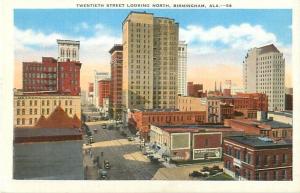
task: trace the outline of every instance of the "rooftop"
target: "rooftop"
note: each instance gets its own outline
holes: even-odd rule
[[[293,116],[293,111],[285,111],[277,112],[273,111],[275,112],[271,111],[273,112],[268,112],[268,114],[270,114],[271,116],[271,114],[284,116],[292,118]]]
[[[292,141],[290,140],[285,140],[275,141],[269,138],[256,136],[248,135],[241,135],[239,136],[228,136],[224,138],[225,140],[228,139],[237,142],[241,144],[248,145],[252,147],[260,149],[261,148],[271,148],[288,147],[292,147]]]
[[[232,129],[230,127],[222,125],[176,125],[174,126],[167,125],[163,126],[156,126],[167,132],[172,133],[189,132],[207,132],[205,131],[214,132],[219,132],[228,131],[232,131]]]
[[[123,45],[121,44],[115,44],[109,51],[110,55],[111,54],[116,51],[123,51]]]
[[[260,55],[261,54],[272,52],[275,52],[280,53],[280,51],[273,45],[275,44],[271,44],[261,47],[259,47],[260,51]]]
[[[266,120],[262,121],[247,119],[235,119],[232,121],[248,124],[254,126],[258,126],[263,124],[268,125],[272,128],[274,129],[279,128],[292,128],[292,125],[276,121],[272,120]]]

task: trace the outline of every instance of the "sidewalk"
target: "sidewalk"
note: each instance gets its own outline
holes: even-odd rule
[[[86,153],[86,155],[83,151],[84,160],[83,158],[84,168],[85,180],[96,180],[98,179],[98,175],[97,170],[98,170],[96,166],[94,166],[93,161],[93,157],[94,159],[93,155],[92,158],[89,153]]]

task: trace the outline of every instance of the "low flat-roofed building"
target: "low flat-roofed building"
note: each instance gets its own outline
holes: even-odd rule
[[[140,133],[142,137],[148,140],[149,138],[148,134],[150,130],[150,126],[151,124],[160,125],[192,125],[192,124],[197,125],[206,123],[206,112],[204,111],[193,111],[185,112],[179,111],[175,109],[154,109],[150,110],[135,110],[129,114],[129,127],[137,129]]]
[[[232,131],[231,128],[220,125],[193,125],[161,126],[151,125],[150,136],[150,143],[160,147],[166,151],[171,160],[201,160],[208,161],[212,160],[221,159],[222,155],[222,137],[224,136],[241,134],[241,132]]]
[[[263,120],[259,121],[260,120],[240,119],[229,119],[225,120],[224,125],[231,127],[233,130],[246,132],[245,133],[247,134],[258,135],[269,137],[275,140],[286,139],[291,139],[292,137],[292,129],[293,131],[292,125],[272,120],[272,119]]]
[[[14,179],[34,179],[57,180],[84,180],[84,173],[82,149],[83,142],[82,138],[81,123],[78,118],[71,118],[58,106],[48,118],[41,116],[36,125],[37,126],[24,128],[16,127],[14,130],[14,156],[13,160],[14,170]]]
[[[270,118],[274,120],[275,121],[276,121],[292,125],[293,123],[293,111],[289,111],[273,112],[271,111],[267,113],[268,119],[270,119]]]
[[[262,137],[254,135],[242,135],[240,136],[228,136],[224,138],[223,143],[223,152],[224,168],[224,172],[238,180],[258,180],[262,181],[271,180],[292,180],[292,141],[288,139],[284,140],[276,141],[266,137]]]

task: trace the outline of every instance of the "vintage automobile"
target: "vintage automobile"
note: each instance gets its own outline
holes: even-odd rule
[[[104,160],[104,168],[106,169],[110,169],[111,167],[111,165],[109,161],[108,160]]]
[[[100,180],[104,180],[108,179],[108,172],[105,170],[99,170],[99,178]]]

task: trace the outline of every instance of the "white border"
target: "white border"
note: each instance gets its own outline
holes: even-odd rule
[[[0,11],[1,15],[0,20],[1,25],[0,30],[0,47],[0,51],[1,65],[0,76],[3,80],[3,97],[0,101],[4,107],[1,111],[0,116],[1,127],[0,136],[0,150],[1,154],[0,165],[0,192],[300,192],[300,155],[299,151],[300,143],[300,123],[296,120],[300,119],[299,100],[300,71],[298,70],[300,62],[300,0],[185,0],[184,3],[232,3],[234,9],[252,9],[256,8],[261,9],[278,9],[293,8],[293,41],[292,46],[293,50],[293,54],[292,58],[294,71],[293,72],[294,98],[294,129],[293,133],[294,137],[293,174],[294,181],[276,182],[241,182],[234,181],[232,182],[186,181],[96,181],[20,181],[12,180],[12,141],[13,137],[12,133],[13,113],[13,94],[12,90],[13,86],[14,59],[13,52],[13,8],[76,8],[75,3],[99,3],[99,1],[91,0],[59,0],[13,0],[0,0]],[[135,1],[123,0],[118,0],[113,3],[131,3]],[[164,3],[171,1],[161,0],[154,1]],[[150,3],[155,0],[147,0],[142,3]],[[103,3],[112,3],[108,0],[102,0]],[[175,0],[179,3],[183,3],[181,0]],[[142,1],[135,0],[136,4]]]

